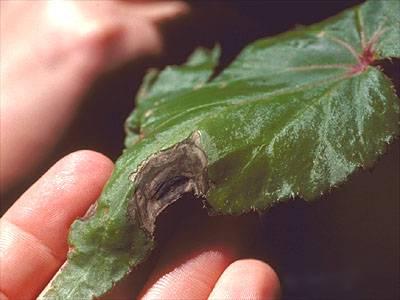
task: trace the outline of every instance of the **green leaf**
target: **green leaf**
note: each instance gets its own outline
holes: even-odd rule
[[[211,51],[201,48],[197,49],[189,58],[185,65],[179,66],[168,66],[161,73],[157,70],[149,70],[144,79],[136,99],[138,106],[136,112],[129,117],[126,123],[126,135],[125,146],[129,147],[139,140],[140,136],[140,121],[139,116],[144,113],[149,114],[151,107],[157,105],[156,101],[165,98],[171,93],[177,94],[186,92],[194,88],[200,88],[205,84],[212,74],[218,62],[220,51],[219,47],[216,47]]]
[[[127,121],[127,148],[117,162],[115,170],[98,201],[97,208],[92,216],[73,224],[69,240],[71,247],[67,262],[40,299],[90,299],[102,295],[146,257],[154,246],[154,223],[159,213],[185,193],[192,193],[194,197],[205,198],[214,214],[239,214],[253,210],[263,210],[279,202],[298,196],[308,200],[318,199],[319,195],[342,183],[357,169],[370,167],[385,150],[386,146],[399,132],[399,103],[390,81],[375,64],[380,60],[400,56],[400,31],[400,1],[370,1],[324,22],[256,42],[246,47],[230,66],[215,78],[211,79],[220,51],[197,50],[186,65],[166,68],[163,72],[150,71],[137,98],[137,108]]]

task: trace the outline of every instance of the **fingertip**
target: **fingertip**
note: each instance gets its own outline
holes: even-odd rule
[[[121,14],[121,18],[124,30],[119,41],[119,46],[113,50],[113,55],[115,63],[111,68],[125,61],[135,59],[139,59],[145,57],[156,57],[162,54],[166,46],[163,36],[165,32],[161,29],[164,24],[183,17],[189,15],[191,8],[189,4],[183,1],[150,1],[144,2],[128,1],[122,7],[125,13]]]
[[[182,263],[175,266],[167,271],[163,270],[155,273],[151,276],[149,282],[145,287],[141,294],[140,299],[203,299],[209,294],[214,284],[224,269],[232,260],[228,254],[220,250],[216,249],[203,252],[193,256]]]
[[[113,169],[113,163],[105,156],[97,152],[84,150],[75,152],[63,158],[52,167],[26,192],[18,200],[6,213],[1,220],[0,241],[0,254],[2,279],[1,290],[7,295],[14,299],[32,298],[48,281],[64,261],[68,250],[67,237],[70,225],[76,219],[83,216],[92,203],[98,198]]]
[[[62,158],[45,173],[26,193],[28,196],[46,193],[45,189],[52,193],[52,198],[64,196],[71,202],[79,202],[86,206],[93,202],[93,198],[99,195],[105,183],[110,176],[114,167],[113,163],[109,158],[102,154],[91,150],[80,150],[69,154]],[[68,193],[79,195],[79,197],[68,196]],[[24,194],[19,201],[26,195]]]
[[[54,165],[55,168],[66,169],[70,169],[74,172],[87,171],[91,169],[93,170],[95,169],[100,171],[99,174],[107,174],[111,173],[114,165],[112,161],[106,156],[98,152],[90,150],[79,150],[69,154],[64,157]]]
[[[204,216],[197,219],[195,217],[181,224],[182,228],[169,242],[166,246],[166,251],[162,254],[147,283],[141,293],[139,299],[205,299],[211,292],[217,280],[228,266],[239,257],[247,240],[247,236],[242,235],[244,224],[247,224],[247,220],[231,217],[209,218]]]
[[[23,217],[21,221],[35,220],[38,213],[45,213],[50,217],[54,215],[50,213],[51,211],[60,215],[62,210],[73,211],[74,215],[78,216],[86,211],[89,206],[97,197],[100,193],[105,183],[111,174],[113,167],[112,161],[104,155],[94,151],[86,150],[80,150],[67,155],[58,161],[27,190],[3,216],[8,219],[18,219]]]
[[[148,2],[144,4],[138,3],[133,3],[136,8],[140,10],[140,15],[147,18],[155,23],[161,23],[166,21],[184,16],[189,14],[191,10],[190,4],[184,1],[175,0],[173,1],[166,1]]]
[[[242,259],[234,262],[228,266],[218,280],[212,292],[209,297],[209,299],[255,299],[274,300],[280,298],[280,281],[275,271],[266,263],[255,259]]]
[[[109,158],[97,152],[86,150],[82,150],[70,154],[66,156],[59,161],[52,167],[29,189],[25,192],[5,214],[2,218],[28,232],[44,243],[48,247],[53,250],[57,257],[65,257],[68,247],[66,241],[70,225],[77,218],[83,216],[92,203],[96,201],[101,192],[113,169],[113,164]]]

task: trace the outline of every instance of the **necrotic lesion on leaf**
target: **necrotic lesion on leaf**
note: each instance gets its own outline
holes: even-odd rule
[[[194,196],[201,197],[206,195],[208,189],[207,166],[207,158],[199,143],[200,139],[199,133],[195,132],[191,137],[177,144],[171,148],[160,152],[150,157],[130,178],[136,186],[136,190],[128,205],[128,212],[129,218],[133,221],[138,220],[140,224],[151,236],[154,234],[156,218],[164,209],[174,202],[179,199],[185,194],[190,193]]]

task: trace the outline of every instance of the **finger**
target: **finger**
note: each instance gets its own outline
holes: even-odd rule
[[[190,9],[188,4],[182,1],[142,1],[128,0],[132,6],[136,11],[140,12],[140,15],[148,19],[153,22],[159,23],[182,15],[188,14]]]
[[[274,300],[279,299],[280,291],[280,286],[278,277],[271,267],[262,261],[251,259],[244,259],[242,260],[238,260],[233,263],[226,269],[218,280],[212,292],[209,297],[209,299],[253,299]]]
[[[118,25],[115,21],[115,17],[111,15],[110,24],[113,29],[119,30],[119,34],[113,41],[114,46],[108,53],[109,68],[111,69],[127,61],[151,55],[154,56],[158,55],[162,52],[163,46],[162,38],[159,25],[188,14],[190,10],[189,5],[182,1],[128,1],[121,3],[118,7],[114,6],[114,11],[118,12],[119,18]]]
[[[106,180],[110,175],[113,165],[109,159],[100,154],[90,151],[80,151],[69,155],[58,162],[45,174],[24,194],[17,201],[6,213],[0,221],[0,256],[1,292],[10,299],[30,299],[38,294],[65,260],[68,248],[67,241],[68,230],[72,222],[78,217],[83,216],[89,207],[98,197]]]
[[[227,266],[239,257],[243,249],[243,245],[247,245],[246,237],[252,236],[245,233],[247,220],[246,221],[236,218],[212,218],[208,225],[195,228],[190,228],[194,226],[184,226],[184,231],[174,240],[170,244],[166,249],[165,254],[156,268],[142,293],[143,299],[204,299],[209,295],[216,282]]]
[[[90,1],[88,2],[57,2],[49,4],[48,17],[52,24],[68,32],[76,33],[77,37],[71,47],[88,49],[92,56],[88,59],[91,63],[89,70],[96,73],[106,71],[130,60],[138,59],[147,56],[160,55],[162,48],[162,39],[158,24],[188,14],[189,6],[181,1],[157,1],[153,2],[129,1]]]

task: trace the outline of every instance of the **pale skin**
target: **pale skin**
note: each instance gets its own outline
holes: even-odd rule
[[[179,2],[110,1],[90,1],[60,2],[56,5],[45,2],[29,1],[25,2],[1,1],[1,178],[2,188],[8,188],[25,175],[21,170],[31,169],[44,158],[57,141],[57,137],[68,126],[79,107],[82,97],[97,76],[129,60],[139,59],[143,54],[156,54],[163,50],[156,23],[187,13],[189,7]],[[33,299],[41,292],[64,262],[68,251],[67,237],[70,226],[75,219],[83,216],[91,204],[95,202],[113,169],[113,163],[104,155],[91,151],[79,151],[64,157],[51,168],[33,185],[29,188],[0,219],[0,299]],[[268,264],[259,260],[241,258],[244,248],[242,224],[233,224],[225,219],[211,218],[202,227],[190,232],[179,231],[163,252],[140,294],[142,299],[279,299],[279,278]],[[129,282],[136,278],[129,278],[124,284],[107,296],[108,299],[129,299],[133,297]]]
[[[20,180],[30,170],[40,164],[51,151],[79,109],[84,95],[95,79],[101,74],[132,60],[137,60],[146,55],[156,55],[161,53],[162,49],[161,39],[157,24],[187,13],[188,7],[181,2],[106,1],[1,1],[1,38],[0,49],[1,65],[0,88],[1,98],[0,122],[2,134],[0,136],[1,154],[0,159],[0,177],[2,190],[7,190]]]

